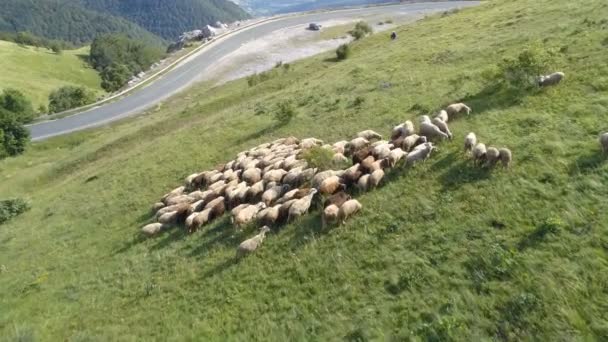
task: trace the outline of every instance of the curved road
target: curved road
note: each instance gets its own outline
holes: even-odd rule
[[[417,14],[431,12],[448,10],[454,8],[476,5],[478,1],[451,1],[449,2],[440,2],[405,4],[340,10],[328,12],[310,13],[294,16],[281,17],[267,22],[237,31],[213,42],[200,52],[189,58],[150,84],[116,101],[97,107],[60,119],[38,123],[28,126],[31,133],[32,140],[36,141],[100,125],[135,114],[154,105],[190,85],[198,79],[200,74],[217,60],[238,49],[242,44],[273,32],[280,29],[297,25],[305,25],[311,22],[347,18],[355,18],[365,15],[390,15],[396,12]]]

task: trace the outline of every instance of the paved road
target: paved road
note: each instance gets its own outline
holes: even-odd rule
[[[443,11],[458,7],[471,6],[479,3],[471,1],[451,1],[449,2],[439,2],[408,4],[341,10],[331,12],[309,13],[297,16],[290,16],[271,21],[246,29],[236,32],[214,42],[194,57],[176,67],[149,85],[140,89],[121,99],[65,118],[34,124],[28,127],[31,133],[32,140],[36,141],[88,128],[97,126],[135,114],[154,105],[190,85],[197,80],[202,73],[216,61],[239,48],[243,44],[277,30],[297,25],[305,25],[311,22],[347,18],[355,18],[363,16],[385,14],[389,16],[397,12],[417,14],[438,11]]]

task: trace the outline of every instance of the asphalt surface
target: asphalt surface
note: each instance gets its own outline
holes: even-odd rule
[[[338,19],[346,19],[372,15],[393,15],[398,12],[416,15],[461,7],[477,5],[477,1],[452,1],[444,2],[417,3],[341,10],[329,12],[309,13],[296,16],[289,16],[260,24],[256,26],[235,32],[210,44],[206,49],[198,53],[146,86],[133,92],[119,100],[60,119],[38,123],[28,126],[31,133],[32,140],[37,141],[72,132],[101,125],[136,114],[154,105],[189,86],[199,78],[201,73],[211,66],[214,62],[238,49],[242,44],[272,33],[277,30],[298,25],[303,25],[303,30],[310,22]]]

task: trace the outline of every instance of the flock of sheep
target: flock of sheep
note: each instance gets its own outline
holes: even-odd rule
[[[193,174],[187,177],[184,184],[163,196],[161,200],[153,206],[157,222],[144,226],[141,231],[148,236],[154,235],[175,225],[183,223],[190,234],[229,211],[232,224],[238,229],[255,222],[262,225],[259,234],[242,242],[237,249],[237,258],[255,251],[262,243],[271,226],[278,226],[292,221],[308,212],[316,196],[323,197],[322,225],[341,224],[362,209],[362,205],[346,191],[354,189],[363,192],[376,188],[382,181],[387,171],[396,167],[400,161],[405,168],[427,159],[435,148],[433,141],[448,139],[453,140],[453,135],[448,126],[448,120],[462,113],[471,114],[471,109],[466,104],[456,103],[439,112],[433,119],[426,115],[422,116],[417,134],[412,121],[408,120],[394,127],[389,140],[383,140],[383,136],[372,130],[361,131],[350,141],[340,141],[330,145],[316,138],[299,139],[290,137],[263,144],[238,154],[236,158],[209,171]],[[475,133],[471,132],[464,138],[464,150],[469,153],[475,166],[493,167],[500,161],[503,167],[508,168],[512,160],[512,152],[507,148],[486,147],[484,143],[478,142]],[[314,148],[331,151],[334,165],[351,163],[351,167],[335,170],[319,170],[310,166],[304,157],[304,153]],[[563,72],[539,77],[540,86],[554,85],[563,79]],[[608,132],[600,134],[600,143],[604,153],[608,153]]]
[[[433,141],[454,138],[447,124],[449,119],[463,112],[470,113],[471,109],[463,103],[457,103],[449,106],[432,119],[423,115],[418,132],[409,120],[394,127],[389,140],[382,140],[383,136],[371,130],[360,131],[351,141],[340,141],[330,145],[318,139],[310,138],[300,140],[294,137],[284,138],[263,144],[238,154],[236,158],[209,171],[193,174],[187,177],[184,184],[163,196],[153,207],[157,221],[142,228],[143,234],[154,235],[177,224],[184,224],[188,232],[192,233],[229,211],[232,224],[238,229],[255,222],[263,226],[259,234],[241,243],[237,251],[237,257],[255,250],[260,246],[271,226],[278,226],[292,221],[308,212],[316,196],[323,197],[322,225],[341,224],[362,209],[362,205],[346,191],[355,189],[361,192],[376,188],[382,181],[388,169],[395,168],[400,161],[405,167],[426,160],[435,148]],[[303,155],[312,148],[331,150],[335,164],[351,163],[351,167],[335,170],[319,170],[309,166]],[[471,132],[465,140],[465,149],[471,150],[476,161],[486,160],[492,162],[492,148],[485,150],[485,145],[476,143],[475,135]],[[507,149],[500,149],[508,152],[499,155],[505,166],[509,165],[511,154]]]

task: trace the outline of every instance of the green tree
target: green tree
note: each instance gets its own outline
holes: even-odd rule
[[[102,88],[109,92],[117,91],[125,85],[128,81],[132,74],[128,67],[122,64],[112,64],[101,72],[102,83],[101,84]]]
[[[52,92],[49,96],[49,112],[54,113],[61,112],[70,109],[86,105],[94,101],[94,95],[84,87],[68,86],[64,86]]]
[[[338,60],[343,60],[348,58],[350,54],[350,46],[347,44],[343,44],[339,46],[336,51],[336,55]]]
[[[0,158],[4,158],[8,156],[14,156],[23,153],[29,141],[29,132],[23,125],[23,123],[16,119],[16,115],[4,109],[0,108],[0,137],[1,139]]]
[[[18,121],[22,123],[26,123],[31,121],[34,117],[34,110],[31,101],[25,97],[23,93],[15,89],[7,88],[0,95],[0,107],[13,114],[14,118]]]

